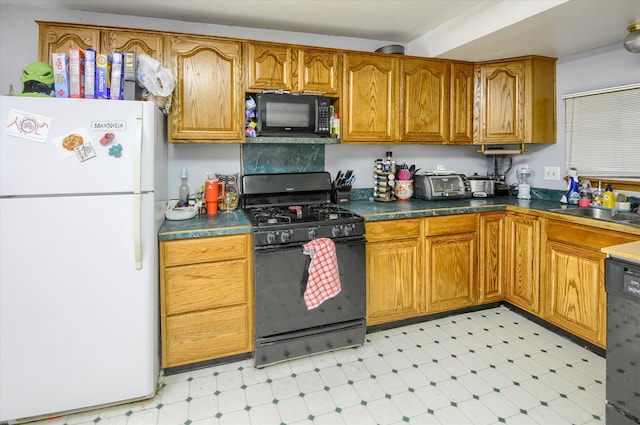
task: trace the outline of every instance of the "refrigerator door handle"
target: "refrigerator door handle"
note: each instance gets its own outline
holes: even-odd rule
[[[133,194],[134,202],[134,220],[133,224],[134,238],[134,252],[136,269],[140,271],[143,267],[142,262],[141,223],[141,201],[142,195],[138,193]]]
[[[143,110],[142,105],[137,104],[136,109],[135,138],[134,145],[134,213],[133,221],[134,231],[134,252],[136,268],[138,270],[142,269],[142,252],[141,221],[141,178],[143,131],[143,124],[142,120],[143,114]]]

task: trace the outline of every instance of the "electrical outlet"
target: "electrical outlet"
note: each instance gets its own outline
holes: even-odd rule
[[[560,175],[560,167],[545,166],[544,169],[544,180],[553,181],[559,181],[561,180]]]
[[[214,178],[214,173],[211,171],[206,171],[204,174],[204,179],[205,181],[210,180]]]

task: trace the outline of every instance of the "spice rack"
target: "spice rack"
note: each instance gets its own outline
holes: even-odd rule
[[[382,172],[374,171],[374,200],[384,202],[391,202],[396,200],[395,193],[395,174],[388,172]]]

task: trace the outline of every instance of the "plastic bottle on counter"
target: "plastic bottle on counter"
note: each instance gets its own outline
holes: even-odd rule
[[[589,180],[583,180],[581,183],[581,188],[580,188],[578,205],[582,207],[589,207],[592,201],[592,194],[590,182]]]
[[[604,192],[602,196],[602,206],[606,208],[614,208],[616,200],[615,199],[615,195],[612,189],[611,184],[608,183]]]
[[[592,204],[596,205],[597,206],[602,206],[602,197],[603,193],[602,184],[600,180],[598,183],[598,187],[592,190]]]
[[[567,194],[567,200],[568,204],[573,205],[578,205],[580,197],[580,192],[578,184],[578,176],[570,173],[569,178],[569,188]]]
[[[189,195],[190,191],[187,183],[188,179],[188,174],[186,168],[182,168],[181,173],[181,184],[179,187],[179,194],[178,198],[179,198],[178,206],[188,206],[189,199]]]
[[[332,123],[332,127],[331,131],[334,138],[340,138],[340,119],[339,114],[336,113],[333,118]]]

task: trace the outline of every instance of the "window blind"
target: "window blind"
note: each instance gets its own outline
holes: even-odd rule
[[[640,83],[607,89],[563,96],[565,100],[566,114],[565,128],[566,136],[566,169],[576,168],[580,174],[596,177],[619,177],[636,178],[640,177]]]

